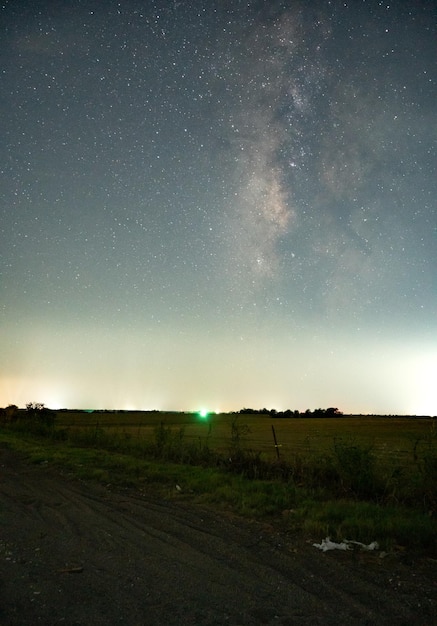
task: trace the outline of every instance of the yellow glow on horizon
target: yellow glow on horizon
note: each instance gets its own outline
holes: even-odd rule
[[[22,363],[6,360],[0,367],[0,407],[15,404],[23,408],[28,402],[41,402],[53,409],[63,408],[186,411],[212,413],[204,407],[215,407],[216,413],[240,410],[245,407],[301,410],[335,406],[345,413],[437,415],[437,392],[435,385],[437,366],[437,342],[422,337],[414,342],[406,343],[397,337],[383,342],[373,335],[352,338],[347,334],[292,338],[280,327],[277,333],[262,340],[248,334],[244,342],[236,344],[232,334],[202,335],[198,333],[187,334],[182,337],[168,329],[157,334],[124,334],[106,338],[102,330],[84,332],[79,349],[77,333],[64,333],[65,346],[62,352],[50,333],[40,333],[30,346]],[[205,362],[202,356],[205,350],[214,357]],[[112,356],[107,354],[108,341],[113,345]]]
[[[411,382],[411,405],[415,415],[422,415],[437,416],[437,388],[436,384],[437,368],[437,354],[430,353],[421,355],[414,358],[413,363],[413,376]]]

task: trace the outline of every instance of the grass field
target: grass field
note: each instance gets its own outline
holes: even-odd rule
[[[396,461],[402,464],[408,464],[414,461],[424,448],[437,438],[436,420],[398,417],[375,417],[359,416],[324,418],[272,418],[266,415],[238,414],[210,414],[204,418],[195,413],[125,412],[85,412],[59,412],[56,422],[59,428],[102,428],[109,432],[121,434],[147,441],[152,441],[155,429],[160,423],[175,430],[182,429],[186,441],[207,441],[210,448],[225,452],[229,447],[232,435],[232,423],[234,419],[244,432],[241,436],[241,447],[263,453],[268,458],[276,458],[276,449],[273,437],[272,426],[274,427],[281,460],[286,460],[297,454],[304,455],[326,453],[332,450],[334,443],[339,441],[353,445],[370,447],[377,458],[384,462]]]

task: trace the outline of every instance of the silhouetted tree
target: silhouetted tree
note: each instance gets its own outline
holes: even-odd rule
[[[0,421],[4,423],[8,423],[15,422],[18,418],[18,412],[19,410],[17,406],[13,404],[11,404],[4,408],[0,409]]]
[[[42,403],[26,403],[26,417],[37,420],[45,425],[52,426],[54,423],[55,416],[55,412],[49,409]]]
[[[343,413],[337,408],[331,407],[327,409],[326,410],[326,415],[327,417],[331,417],[343,415]]]

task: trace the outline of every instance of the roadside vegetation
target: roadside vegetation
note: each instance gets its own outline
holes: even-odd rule
[[[437,443],[436,420],[421,420],[420,424],[406,419],[373,418],[321,417],[317,420],[300,417],[279,422],[266,414],[239,413],[216,416],[153,412],[144,414],[112,413],[53,412],[40,404],[31,403],[23,411],[11,406],[0,411],[0,440],[3,445],[24,453],[32,463],[54,465],[79,478],[96,480],[115,486],[135,488],[151,496],[189,500],[244,515],[278,522],[289,532],[301,532],[309,541],[319,541],[328,536],[334,541],[346,539],[369,543],[376,540],[384,551],[406,548],[437,557]],[[280,441],[292,441],[295,445],[277,443],[276,430]]]

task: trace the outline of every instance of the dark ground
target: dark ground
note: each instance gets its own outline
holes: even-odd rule
[[[399,553],[380,558],[379,553],[333,552],[322,553],[300,537],[292,537],[269,526],[201,509],[193,505],[149,499],[144,493],[116,490],[72,479],[49,467],[31,465],[18,455],[6,449],[0,449],[0,626],[51,625],[179,625],[319,625],[362,624],[431,625],[437,623],[437,563],[433,560]]]

